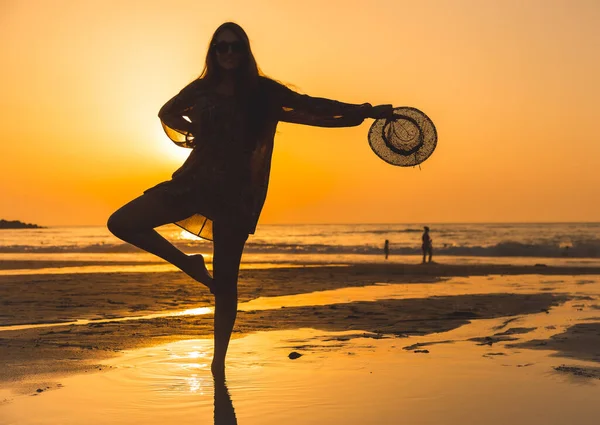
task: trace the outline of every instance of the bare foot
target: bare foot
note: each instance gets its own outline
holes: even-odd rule
[[[213,287],[213,279],[206,267],[204,259],[201,254],[189,255],[189,265],[186,271],[187,274],[200,283],[208,287],[212,293]]]

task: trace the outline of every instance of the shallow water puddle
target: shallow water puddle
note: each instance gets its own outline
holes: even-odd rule
[[[232,341],[228,363],[228,396],[223,387],[217,386],[216,395],[209,369],[212,340],[190,340],[132,351],[106,363],[109,370],[102,373],[74,376],[59,380],[63,388],[33,396],[13,396],[0,406],[0,417],[8,424],[159,424],[237,423],[243,425],[286,423],[292,425],[339,423],[350,424],[496,424],[517,423],[538,424],[597,424],[600,380],[575,379],[553,372],[552,367],[562,364],[564,360],[548,356],[549,352],[485,347],[462,341],[432,347],[430,354],[416,354],[401,347],[423,340],[423,337],[382,339],[356,338],[345,340],[349,333],[328,333],[303,329],[252,334]],[[505,318],[473,323],[443,335],[444,339],[473,336],[485,329],[500,326]],[[304,354],[297,360],[289,360],[288,355],[293,349]],[[505,351],[505,356],[483,357],[493,351]],[[312,349],[295,349],[308,346]]]
[[[72,266],[66,265],[62,267],[19,269],[12,269],[0,270],[0,276],[40,275],[78,274],[101,273],[150,273],[181,272],[177,267],[167,263],[160,263],[156,264],[143,264],[139,265],[135,264],[123,265],[94,265]],[[245,263],[241,268],[242,270],[259,269],[294,268],[315,267],[317,266],[288,263]],[[212,272],[212,264],[207,262],[207,268]],[[328,264],[328,267],[343,266],[338,264]]]

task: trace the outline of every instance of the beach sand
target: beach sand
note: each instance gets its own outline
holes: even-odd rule
[[[507,423],[511,415],[498,414],[484,421],[480,415],[519,409],[524,420],[513,423],[570,423],[567,418],[591,425],[600,389],[600,269],[589,267],[364,264],[343,266],[316,266],[241,270],[239,311],[228,360],[227,389],[213,385],[209,370],[212,340],[212,295],[180,272],[76,273],[0,276],[0,383],[0,423],[195,423],[203,415],[217,423],[232,423],[233,404],[239,423],[418,423]],[[534,410],[556,399],[564,403],[536,416]],[[97,403],[113,412],[114,418],[98,417]],[[290,352],[302,354],[298,360],[288,359]],[[566,399],[574,399],[575,406],[564,407]],[[394,401],[398,395],[412,403]],[[31,409],[46,414],[32,416]],[[487,404],[479,400],[487,393]]]

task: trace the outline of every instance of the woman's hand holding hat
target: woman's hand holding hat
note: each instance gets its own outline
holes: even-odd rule
[[[382,105],[372,106],[367,116],[368,118],[379,119],[389,119],[393,118],[394,112],[394,107],[390,104],[384,104]]]

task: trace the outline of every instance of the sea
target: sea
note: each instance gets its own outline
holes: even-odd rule
[[[424,225],[428,225],[433,243],[433,260],[438,263],[459,264],[507,264],[524,265],[531,264],[593,266],[600,266],[600,223],[414,223],[410,224],[263,224],[248,238],[241,267],[256,265],[314,264],[344,264],[388,262],[399,263],[421,262],[421,237]],[[103,226],[80,226],[76,227],[51,227],[39,229],[0,229],[0,275],[10,267],[12,274],[17,273],[14,266],[8,267],[10,260],[94,261],[163,262],[161,260],[117,239]],[[204,253],[209,264],[212,257],[212,242],[200,239],[174,225],[167,225],[156,230],[186,253]],[[390,256],[385,260],[383,249],[385,240],[389,240]]]

